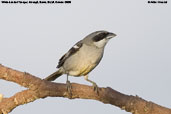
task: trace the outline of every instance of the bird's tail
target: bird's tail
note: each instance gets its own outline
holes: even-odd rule
[[[59,70],[53,73],[44,79],[45,80],[49,81],[53,81],[57,78],[61,76],[63,73],[62,69],[59,69]]]

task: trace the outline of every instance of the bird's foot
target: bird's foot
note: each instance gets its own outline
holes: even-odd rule
[[[99,89],[96,83],[93,83],[93,88],[97,95],[98,94],[99,96]]]
[[[70,98],[71,98],[72,94],[71,92],[72,88],[70,81],[66,81],[67,91]]]

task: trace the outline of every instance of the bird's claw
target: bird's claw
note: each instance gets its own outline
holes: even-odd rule
[[[70,81],[66,81],[67,91],[70,97],[72,96],[71,89],[72,91],[72,87]]]
[[[99,96],[99,89],[96,83],[93,83],[93,89]]]

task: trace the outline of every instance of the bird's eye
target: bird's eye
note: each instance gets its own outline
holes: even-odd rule
[[[105,33],[101,33],[96,35],[96,36],[93,37],[93,41],[97,42],[107,37],[108,33],[106,31]]]

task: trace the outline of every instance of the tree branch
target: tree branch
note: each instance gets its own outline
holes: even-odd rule
[[[5,80],[14,82],[18,84],[27,88],[29,89],[17,93],[13,96],[9,98],[4,98],[0,99],[0,114],[6,114],[10,112],[15,108],[20,105],[35,101],[36,99],[50,97],[65,97],[71,99],[79,98],[82,99],[92,99],[97,100],[106,104],[110,104],[119,107],[124,110],[125,110],[134,114],[171,114],[171,109],[163,107],[151,102],[146,101],[139,97],[138,96],[126,95],[116,91],[109,87],[105,88],[99,88],[99,95],[96,94],[93,90],[91,86],[82,85],[80,84],[72,83],[72,96],[71,96],[67,93],[66,84],[56,83],[46,81],[27,73],[22,72],[11,69],[4,66],[0,65],[0,79],[4,79]]]

